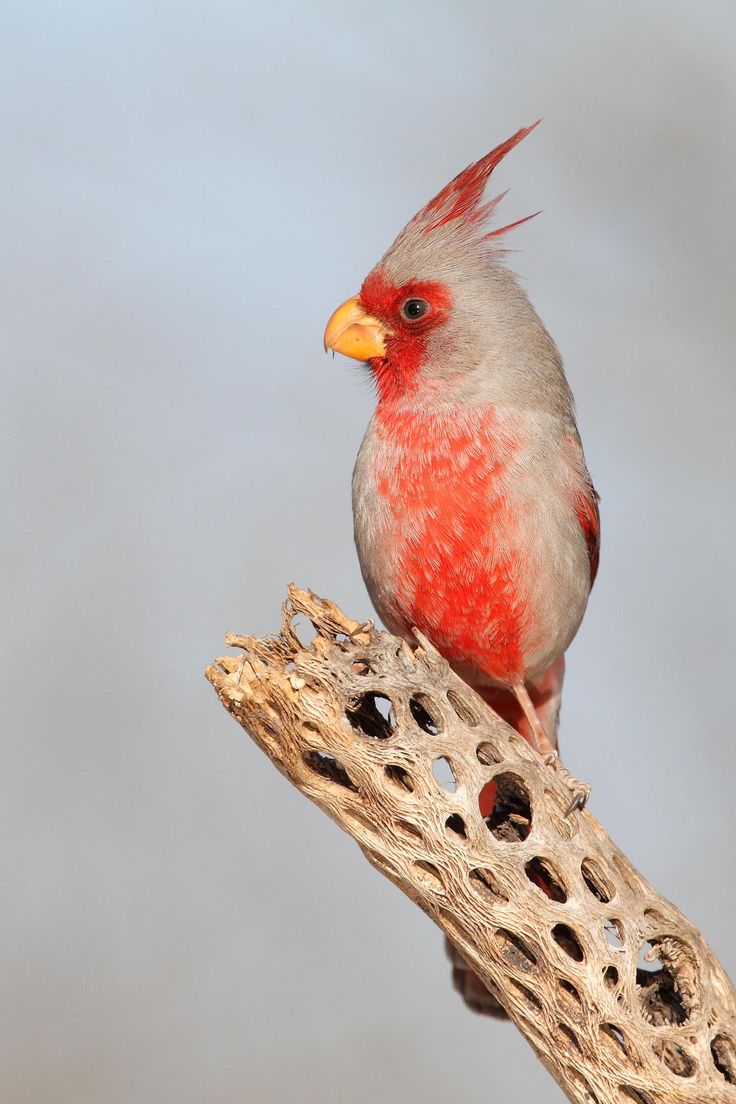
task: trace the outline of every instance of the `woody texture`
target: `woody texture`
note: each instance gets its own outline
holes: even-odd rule
[[[638,873],[588,810],[570,809],[570,777],[554,757],[540,755],[475,693],[419,633],[416,645],[349,618],[332,602],[292,586],[279,634],[265,639],[229,634],[225,642],[238,653],[218,659],[205,673],[225,707],[285,777],[355,839],[366,858],[433,919],[449,939],[456,981],[470,1004],[511,1019],[571,1101],[602,1104],[736,1104],[736,1000],[727,976],[697,929]],[[297,622],[313,625],[313,640],[299,639]]]

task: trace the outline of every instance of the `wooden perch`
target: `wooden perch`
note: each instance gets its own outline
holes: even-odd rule
[[[509,1015],[571,1101],[595,1104],[736,1104],[736,1000],[724,971],[698,931],[634,869],[589,811],[565,813],[571,798],[564,772],[549,766],[463,683],[425,640],[415,650],[393,636],[348,619],[333,603],[292,587],[280,635],[263,640],[229,634],[227,645],[242,649],[242,655],[219,659],[206,673],[224,705],[287,778],[357,841],[367,859],[436,921],[460,955]],[[484,820],[479,809],[479,793],[493,779],[496,805]],[[311,621],[317,634],[309,646],[298,638],[293,619]],[[442,786],[432,770],[441,759],[456,783]]]

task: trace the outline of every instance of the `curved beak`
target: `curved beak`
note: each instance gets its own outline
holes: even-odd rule
[[[386,338],[392,334],[380,321],[365,311],[356,296],[346,301],[333,313],[328,322],[324,334],[324,347],[361,361],[384,357],[386,353]]]

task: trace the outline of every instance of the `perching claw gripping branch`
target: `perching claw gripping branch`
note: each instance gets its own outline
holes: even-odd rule
[[[486,706],[426,643],[413,649],[395,637],[347,618],[335,604],[292,586],[280,634],[266,640],[229,634],[226,642],[243,653],[220,659],[205,672],[224,705],[286,777],[354,838],[369,861],[430,915],[508,1014],[572,1102],[598,1104],[736,1104],[736,998],[725,973],[696,928],[641,877],[588,811],[567,813],[570,793],[562,777]],[[311,622],[317,633],[310,645],[302,644],[292,622],[301,614]],[[490,816],[482,817],[478,795],[493,780],[496,800]],[[440,760],[446,780],[435,777]]]

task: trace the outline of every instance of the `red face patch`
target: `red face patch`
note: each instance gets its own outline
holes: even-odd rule
[[[384,323],[393,333],[386,343],[386,358],[373,360],[371,366],[379,393],[379,401],[403,393],[424,362],[428,335],[447,321],[452,305],[452,298],[446,286],[440,282],[424,280],[412,280],[400,286],[393,285],[379,272],[374,272],[367,277],[362,286],[359,298],[364,309]]]

